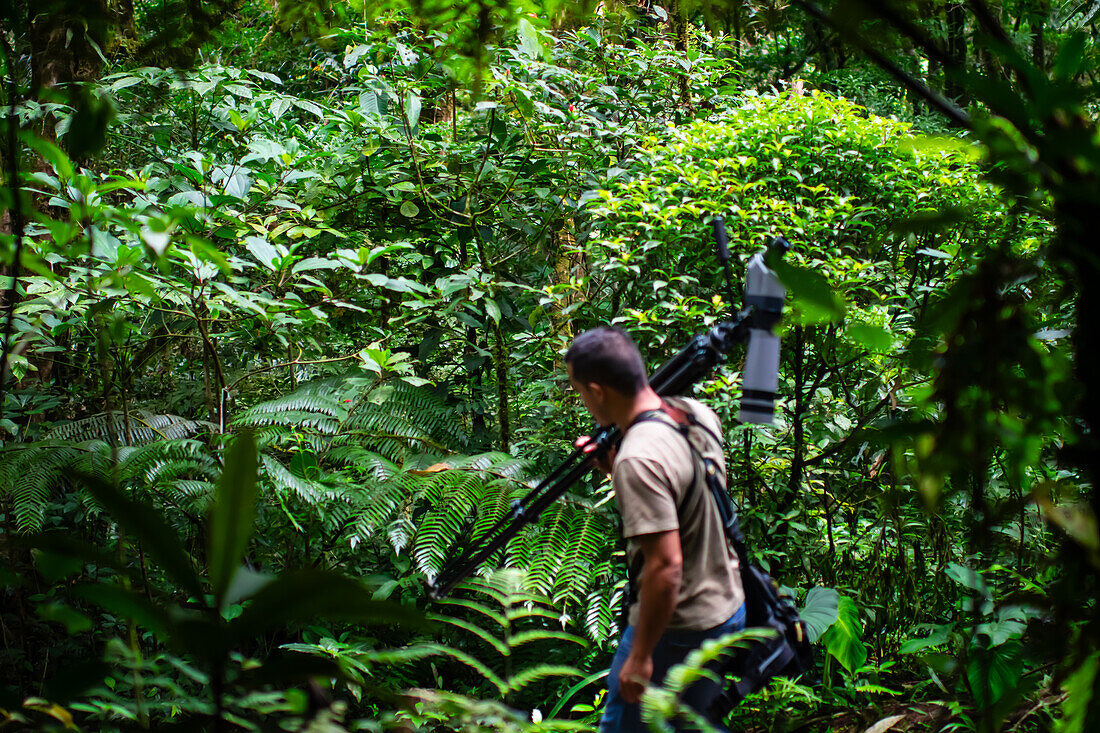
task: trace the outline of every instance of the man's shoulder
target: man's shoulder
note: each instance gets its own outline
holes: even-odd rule
[[[655,414],[640,420],[630,427],[619,446],[617,460],[636,459],[663,461],[668,459],[670,451],[674,457],[678,456],[682,449],[687,450],[678,429],[667,417],[660,414]]]
[[[678,434],[678,429],[661,415],[655,415],[648,418],[640,420],[633,424],[626,433],[623,438],[618,451],[619,458],[655,458],[665,444],[683,440]]]
[[[675,398],[678,405],[692,413],[697,420],[713,431],[719,434],[721,433],[721,422],[716,412],[711,408],[697,399],[685,397]]]

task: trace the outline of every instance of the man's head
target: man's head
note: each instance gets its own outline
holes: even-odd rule
[[[614,421],[610,414],[619,403],[630,402],[648,386],[646,371],[639,352],[632,340],[620,329],[602,327],[587,331],[577,336],[564,357],[572,386],[577,390],[589,411],[602,426]]]

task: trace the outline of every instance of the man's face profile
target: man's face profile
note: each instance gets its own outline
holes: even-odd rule
[[[573,364],[567,362],[566,366],[571,386],[580,396],[587,410],[601,426],[606,426],[611,423],[604,413],[603,407],[606,395],[605,390],[601,385],[595,383],[583,384],[576,379],[573,374]]]

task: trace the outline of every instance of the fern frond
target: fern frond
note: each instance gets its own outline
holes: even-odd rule
[[[415,535],[416,529],[409,517],[401,516],[396,519],[388,526],[386,534],[389,542],[394,549],[395,553],[400,554],[405,550]]]
[[[561,504],[552,506],[543,512],[538,533],[530,533],[528,537],[537,537],[538,549],[533,553],[534,561],[527,565],[529,587],[540,594],[549,595],[564,559],[565,551],[569,537],[568,528],[571,512]]]
[[[119,475],[122,480],[133,480],[155,485],[180,479],[207,479],[213,481],[220,475],[220,468],[214,457],[210,455],[202,444],[194,440],[175,440],[155,443],[144,446],[123,449],[119,451]]]
[[[508,691],[517,691],[533,682],[550,677],[581,677],[581,673],[575,668],[562,665],[539,665],[514,675],[508,679],[506,683]]]
[[[463,664],[479,674],[487,681],[494,685],[502,696],[510,690],[508,684],[484,664],[471,655],[456,649],[440,644],[428,644],[424,646],[432,649],[439,655],[448,657]]]
[[[617,621],[621,615],[626,588],[626,581],[624,577],[615,582],[609,580],[614,577],[609,563],[604,563],[595,577],[607,580],[605,584],[594,584],[588,595],[585,617],[585,630],[590,639],[600,641],[614,636],[619,633]]]
[[[125,414],[120,411],[104,412],[55,427],[45,434],[45,440],[81,442],[91,440],[115,441],[118,445],[137,445],[155,441],[185,438],[205,430],[211,430],[214,426],[209,422],[189,419],[169,414],[160,414],[138,409]]]
[[[167,488],[174,500],[181,508],[194,513],[205,514],[213,504],[215,484],[211,481],[193,480],[177,480],[170,483]]]
[[[402,382],[394,382],[385,404],[386,408],[392,411],[399,411],[425,430],[436,442],[453,447],[462,447],[466,442],[466,436],[461,421],[456,419],[455,407],[447,405],[441,397],[430,389],[418,387]]]
[[[497,638],[476,624],[472,623],[450,616],[436,615],[432,615],[430,620],[450,625],[468,632],[481,639],[491,646],[502,655],[507,655],[510,653],[509,646],[503,641]]]
[[[243,411],[233,419],[235,424],[253,424],[249,421],[259,419],[263,416],[290,412],[299,413],[320,413],[336,418],[347,412],[341,405],[341,397],[334,385],[328,382],[323,383],[308,383],[292,393],[257,404]]]
[[[550,594],[557,603],[570,602],[580,604],[580,593],[592,584],[596,568],[596,561],[608,551],[613,544],[608,539],[615,536],[616,532],[607,518],[593,511],[576,512],[569,530],[566,548]]]
[[[372,447],[380,453],[396,460],[403,460],[414,446],[427,447],[446,452],[446,447],[435,440],[429,431],[424,429],[408,416],[400,413],[387,410],[375,405],[372,409],[357,410],[349,416],[342,427],[342,434],[345,440]]]
[[[587,645],[585,640],[575,635],[563,632],[540,629],[534,629],[511,635],[508,639],[508,645],[514,649],[529,643],[548,640],[567,641],[583,647]]]
[[[234,425],[238,427],[271,427],[275,426],[294,429],[300,431],[307,429],[328,436],[339,434],[340,423],[339,419],[323,411],[286,410],[268,412],[258,411],[252,414],[244,414],[234,419]]]
[[[267,455],[263,455],[260,460],[266,471],[267,475],[278,488],[289,491],[295,494],[307,504],[311,506],[321,505],[325,500],[334,500],[337,495],[332,489],[317,482],[297,476],[275,459]]]
[[[445,605],[463,608],[477,612],[500,626],[502,630],[507,628],[508,622],[506,615],[498,612],[479,602],[470,599],[449,597],[442,599],[438,602]]]
[[[11,447],[0,453],[0,475],[5,476],[6,492],[11,495],[12,509],[18,531],[26,533],[39,531],[43,525],[51,493],[57,488],[65,474],[72,472],[74,466],[87,456],[89,449],[62,443],[46,443]]]

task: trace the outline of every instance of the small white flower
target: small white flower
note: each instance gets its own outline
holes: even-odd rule
[[[531,719],[533,723],[538,724],[542,722],[543,716],[540,710],[536,708],[532,710],[531,715]]]

